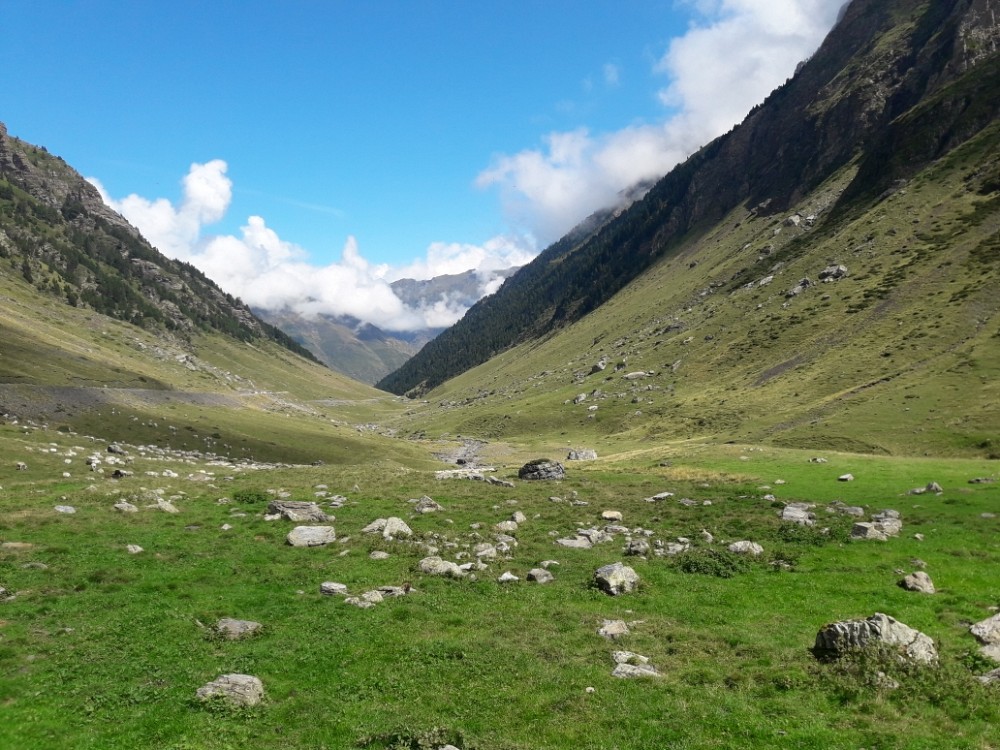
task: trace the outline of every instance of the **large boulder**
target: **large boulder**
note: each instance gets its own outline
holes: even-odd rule
[[[326,523],[329,519],[326,513],[314,502],[279,500],[270,501],[266,512],[271,515],[278,515],[286,520],[297,523]]]
[[[535,459],[522,466],[518,473],[519,478],[526,480],[558,480],[565,478],[565,470],[562,464],[548,459]]]
[[[640,579],[635,570],[619,562],[603,566],[596,571],[594,577],[595,582],[599,589],[611,596],[616,596],[634,591],[638,586]]]
[[[437,556],[431,556],[421,560],[418,565],[419,570],[424,573],[430,575],[435,575],[454,578],[462,578],[466,576],[466,572],[459,567],[456,563],[444,560]]]
[[[264,692],[262,683],[257,677],[241,674],[224,674],[203,686],[196,691],[197,698],[204,701],[217,698],[236,706],[253,706],[259,704],[263,698]]]
[[[334,527],[330,526],[296,526],[287,536],[287,543],[294,547],[309,547],[324,546],[333,542],[336,538]]]
[[[817,634],[814,649],[816,655],[839,657],[855,649],[863,649],[882,644],[896,650],[900,657],[905,660],[923,664],[936,664],[938,657],[932,638],[882,613],[876,613],[866,619],[835,622],[823,626]]]

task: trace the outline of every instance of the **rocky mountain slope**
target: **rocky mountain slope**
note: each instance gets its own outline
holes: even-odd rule
[[[914,0],[854,0],[816,54],[733,130],[709,144],[657,183],[644,198],[608,221],[567,235],[513,277],[496,296],[485,300],[378,386],[397,393],[420,394],[518,344],[540,339],[596,310],[650,268],[680,254],[724,222],[783,217],[845,169],[856,170],[840,192],[815,199],[815,216],[804,217],[809,227],[872,208],[880,197],[900,181],[909,179],[995,122],[999,104],[996,47],[1000,33],[993,4],[985,0],[927,3]],[[670,283],[686,284],[682,276]],[[801,243],[797,252],[810,252]]]
[[[104,204],[96,189],[60,158],[10,135],[0,123],[0,265],[6,273],[18,274],[42,293],[61,299],[71,306],[94,310],[150,330],[186,336],[196,331],[218,331],[245,341],[271,339],[305,357],[313,356],[279,330],[255,317],[246,305],[221,290],[194,266],[166,258],[148,243],[132,225]]]
[[[449,376],[427,396],[436,415],[421,414],[421,427],[495,439],[562,434],[598,445],[631,446],[664,439],[766,442],[809,449],[1000,456],[1000,393],[994,375],[1000,365],[1000,58],[994,50],[1000,30],[985,2],[935,3],[855,1],[818,53],[738,127],[673,171],[639,202],[581,242],[567,237],[513,277],[495,297],[480,304],[381,385],[418,394]],[[470,370],[469,352],[495,356]]]

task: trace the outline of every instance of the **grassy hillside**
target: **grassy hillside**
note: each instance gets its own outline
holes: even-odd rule
[[[688,242],[597,311],[549,337],[524,344],[450,381],[428,395],[430,413],[418,412],[411,428],[489,437],[587,441],[615,448],[651,441],[703,439],[900,454],[999,455],[1000,395],[994,375],[1000,367],[1000,181],[1000,126],[996,122],[880,200],[831,215],[830,208],[855,177],[855,166],[847,167],[786,213],[764,218],[738,208],[717,225]],[[820,273],[835,264],[844,264],[848,275],[838,280],[820,281]],[[787,294],[806,277],[812,283],[793,297]],[[602,358],[608,363],[605,371],[588,374]]]

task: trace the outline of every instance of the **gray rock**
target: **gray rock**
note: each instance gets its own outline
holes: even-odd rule
[[[362,533],[375,534],[381,534],[384,539],[389,540],[401,537],[406,538],[411,537],[413,533],[409,526],[401,519],[397,517],[377,519],[362,529]]]
[[[650,545],[648,541],[644,539],[633,539],[626,544],[622,552],[627,556],[644,556],[650,554]]]
[[[138,512],[138,507],[133,504],[126,501],[120,501],[112,507],[117,511],[123,513],[134,513]]]
[[[75,514],[76,512],[75,507],[66,505],[58,505],[53,508],[56,512],[64,514]]]
[[[782,520],[806,526],[811,526],[815,524],[815,515],[810,510],[813,506],[807,503],[790,503],[781,510],[781,518]]]
[[[850,536],[853,539],[863,539],[883,541],[887,541],[888,537],[878,526],[878,524],[866,522],[858,522],[853,525]]]
[[[442,506],[428,496],[423,496],[418,499],[412,499],[408,502],[413,503],[415,512],[423,514],[426,513],[436,512],[444,510],[443,506]]]
[[[983,645],[1000,644],[1000,612],[971,626],[970,631]]]
[[[526,577],[528,581],[530,581],[541,584],[545,584],[554,580],[553,574],[547,570],[542,568],[534,568],[529,571]]]
[[[297,526],[287,535],[286,539],[288,544],[294,547],[309,547],[324,546],[335,541],[336,537],[334,527],[330,526]]]
[[[519,581],[519,577],[510,572],[511,571],[506,571],[498,577],[498,582],[503,583],[511,583]]]
[[[390,553],[380,550],[374,550],[369,554],[369,558],[375,560],[384,560],[390,557]]]
[[[619,562],[603,566],[596,571],[594,577],[595,582],[600,590],[609,595],[616,596],[635,591],[640,581],[638,574],[631,568]]]
[[[216,631],[229,640],[236,640],[250,636],[260,631],[263,626],[260,622],[227,618],[221,618],[216,625]]]
[[[977,679],[984,684],[988,685],[993,684],[1000,684],[1000,668],[997,668],[983,675],[977,676]]]
[[[902,528],[902,523],[899,512],[891,509],[886,509],[872,516],[872,521],[876,523],[876,528],[888,537],[891,536],[898,536]]]
[[[529,480],[559,480],[565,478],[565,470],[562,464],[546,459],[536,459],[526,464],[519,469],[518,475],[520,479]]]
[[[847,473],[838,477],[838,481],[845,482],[853,481],[854,477],[851,473]]]
[[[615,640],[621,636],[628,635],[630,631],[626,622],[622,620],[604,620],[602,625],[597,632],[601,636],[610,640]]]
[[[931,579],[928,574],[922,571],[917,571],[904,577],[900,584],[906,590],[920,593],[931,594],[935,594],[935,587]]]
[[[510,520],[518,524],[522,524],[526,523],[528,519],[525,514],[521,511],[515,511],[511,516]]]
[[[344,584],[336,582],[323,582],[320,586],[320,593],[327,596],[338,595],[346,596],[348,592],[348,587]]]
[[[418,565],[419,570],[424,573],[430,575],[435,575],[454,578],[462,578],[466,576],[466,572],[453,562],[446,561],[437,556],[431,556],[421,560]]]
[[[937,662],[938,656],[933,642],[930,637],[882,613],[877,613],[864,620],[854,620],[837,622],[823,626],[817,634],[814,650],[819,655],[841,656],[851,649],[866,648],[880,643],[896,649],[902,659],[924,664],[933,664]]]
[[[277,515],[286,520],[297,523],[326,523],[329,519],[327,515],[316,503],[310,502],[286,500],[273,500],[268,504],[267,511],[268,515]]]
[[[517,531],[519,527],[518,522],[511,520],[507,520],[495,524],[493,528],[498,532],[510,534]]]
[[[263,700],[264,690],[261,680],[253,676],[241,674],[224,674],[195,691],[197,698],[204,701],[217,698],[236,706],[253,706],[258,704]]]
[[[576,450],[569,450],[567,457],[567,461],[578,461],[595,460],[599,457],[594,449],[578,449]]]
[[[498,552],[496,548],[493,544],[486,542],[477,543],[473,548],[473,553],[476,558],[482,560],[493,560],[497,558]]]
[[[623,520],[623,516],[620,511],[610,510],[606,510],[602,512],[601,516],[603,520],[610,521],[620,522]]]
[[[564,547],[578,549],[591,549],[593,546],[592,542],[587,538],[583,536],[575,536],[577,537],[561,538],[556,540],[556,543]]]
[[[763,548],[760,544],[746,540],[730,543],[727,548],[731,553],[757,556],[763,554]]]
[[[150,506],[158,509],[166,513],[175,514],[179,513],[179,510],[170,502],[162,498],[158,498],[153,506]]]
[[[827,267],[819,274],[819,279],[824,282],[835,281],[846,277],[849,275],[847,267],[841,264],[835,264]]]

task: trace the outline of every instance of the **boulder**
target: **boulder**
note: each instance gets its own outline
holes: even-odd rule
[[[264,692],[263,686],[260,680],[253,676],[241,674],[224,674],[203,686],[196,691],[197,698],[204,701],[216,698],[235,706],[253,706],[259,704],[263,698]]]
[[[732,543],[727,547],[728,551],[737,554],[749,555],[755,557],[763,554],[763,548],[760,544],[747,540],[743,540]]]
[[[528,463],[521,467],[518,473],[519,478],[526,480],[557,480],[565,478],[565,470],[562,464],[546,459],[536,459]]]
[[[316,503],[290,500],[273,500],[268,504],[267,511],[268,515],[277,515],[286,520],[297,523],[325,523],[329,520],[327,515]]]
[[[898,536],[902,528],[902,523],[899,512],[891,509],[886,509],[872,516],[872,520],[875,524],[877,529],[887,536]]]
[[[228,640],[236,640],[250,636],[258,632],[263,627],[261,623],[253,621],[243,620],[228,618],[221,618],[216,625],[216,631]]]
[[[138,512],[138,507],[133,504],[126,501],[120,501],[112,507],[117,511],[123,513],[134,513]]]
[[[545,584],[554,580],[553,574],[547,570],[542,568],[534,568],[529,571],[526,577],[528,581],[531,581],[540,584]]]
[[[144,550],[141,546],[134,544],[127,544],[126,549],[129,553],[133,555],[142,553]]]
[[[846,277],[849,275],[847,267],[841,264],[833,264],[826,267],[819,275],[819,280],[826,282],[835,281]]]
[[[576,450],[569,450],[567,457],[567,461],[573,461],[596,460],[598,457],[596,451],[592,449],[578,449]]]
[[[75,507],[67,505],[58,505],[54,506],[54,510],[59,513],[66,514],[75,514],[76,512]]]
[[[415,512],[423,514],[440,511],[445,508],[428,496],[423,496],[418,499],[412,499],[408,502],[413,503]]]
[[[500,583],[511,583],[516,582],[520,580],[518,576],[514,575],[511,571],[507,571],[499,576],[498,581]]]
[[[660,673],[654,666],[649,663],[649,658],[629,651],[616,651],[611,655],[616,665],[612,673],[613,677],[625,679],[647,677],[661,677]]]
[[[576,549],[589,549],[593,547],[592,542],[586,537],[578,535],[574,537],[562,538],[556,540],[556,543],[564,547]]]
[[[970,631],[982,644],[987,645],[1000,644],[1000,612],[971,626]]]
[[[437,556],[431,556],[421,560],[418,565],[419,570],[424,573],[430,575],[435,575],[454,578],[462,578],[466,576],[466,572],[453,562],[446,561]]]
[[[647,556],[650,552],[650,545],[648,541],[644,539],[633,539],[628,542],[623,549],[623,553],[627,556]]]
[[[288,544],[294,547],[309,547],[324,546],[331,543],[336,539],[334,527],[330,526],[297,526],[287,535],[286,539]]]
[[[391,540],[401,537],[407,538],[413,535],[412,529],[401,519],[397,517],[391,517],[387,518],[379,518],[362,529],[362,533],[377,534],[381,534],[384,539]]]
[[[853,525],[850,536],[853,539],[866,539],[882,541],[887,541],[888,537],[878,526],[878,524],[866,522],[858,522]]]
[[[594,577],[595,582],[599,589],[611,596],[616,596],[635,591],[640,581],[638,574],[631,568],[619,562],[603,566],[596,571]]]
[[[931,579],[928,574],[922,571],[917,571],[904,577],[900,582],[900,586],[909,591],[930,594],[935,594],[935,587]]]
[[[337,595],[346,596],[348,592],[348,587],[344,584],[336,582],[323,582],[320,586],[320,594],[330,596]]]
[[[623,519],[623,515],[620,511],[610,510],[604,510],[601,515],[602,520],[614,522],[621,522]]]
[[[846,473],[838,477],[838,481],[845,482],[854,481],[854,476],[850,473]]]
[[[853,649],[861,649],[881,644],[894,648],[902,659],[923,664],[936,664],[938,657],[933,641],[930,637],[882,613],[876,613],[869,618],[862,620],[842,621],[824,625],[817,634],[814,651],[817,655],[839,657]]]
[[[626,622],[622,620],[604,620],[602,625],[597,632],[601,636],[610,640],[615,640],[625,635],[628,635],[630,631]]]
[[[815,524],[815,515],[810,510],[813,506],[807,503],[791,503],[781,510],[781,518],[782,520],[806,526],[811,526]]]

